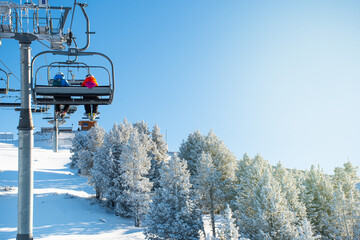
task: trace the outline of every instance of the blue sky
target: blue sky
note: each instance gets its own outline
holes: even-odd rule
[[[108,1],[88,1],[87,11],[91,21],[91,30],[97,33],[92,36],[89,50],[103,52],[113,60],[116,70],[116,93],[113,105],[100,107],[101,117],[99,124],[109,131],[115,122],[121,122],[125,116],[131,122],[145,120],[151,128],[156,121],[165,135],[166,131],[170,151],[177,151],[182,140],[187,138],[188,134],[198,129],[205,135],[211,128],[220,137],[234,154],[240,159],[245,152],[252,156],[259,152],[274,165],[280,160],[288,168],[308,169],[312,164],[319,165],[328,173],[348,160],[356,165],[360,164],[359,138],[360,134],[360,79],[360,1],[306,0],[281,1],[235,0],[221,1],[205,0],[157,1],[135,0]],[[3,39],[0,49],[0,57],[19,78],[19,46],[16,41]],[[0,109],[0,131],[16,131],[19,115],[11,110]],[[78,8],[74,22],[74,31],[80,46],[85,30],[84,21]],[[34,115],[35,130],[51,126],[39,116]],[[79,111],[72,117],[67,126],[76,125],[84,110],[79,106]],[[50,0],[51,5],[72,6],[73,1],[67,0],[60,1]],[[45,49],[38,43],[33,43],[33,55]]]

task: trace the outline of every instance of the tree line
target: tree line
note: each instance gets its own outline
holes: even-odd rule
[[[178,154],[169,157],[166,143],[156,124],[150,132],[145,121],[132,123],[125,120],[119,124],[115,124],[109,132],[98,126],[94,127],[88,132],[78,132],[74,138],[71,150],[71,166],[87,177],[89,182],[95,189],[97,198],[113,209],[117,215],[134,218],[135,227],[145,223],[147,227],[145,234],[147,239],[290,239],[300,240],[311,239],[360,239],[360,194],[356,186],[359,181],[356,168],[349,162],[335,169],[332,175],[325,174],[320,167],[312,167],[306,171],[287,169],[279,163],[274,167],[259,154],[252,158],[245,154],[239,161],[212,130],[206,136],[197,131],[193,132],[181,143]],[[205,232],[202,217],[205,213],[210,215],[211,234]],[[215,217],[220,214],[224,215],[220,227],[216,227]]]

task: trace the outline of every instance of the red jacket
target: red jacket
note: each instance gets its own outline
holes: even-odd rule
[[[85,86],[89,88],[94,88],[92,87],[98,86],[97,82],[95,77],[90,77],[92,76],[88,77],[84,80],[84,81],[81,86],[85,87],[83,86]]]

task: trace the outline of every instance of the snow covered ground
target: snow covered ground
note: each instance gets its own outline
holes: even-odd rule
[[[133,220],[115,216],[112,211],[99,205],[94,197],[94,192],[91,187],[87,185],[87,179],[74,174],[66,165],[69,161],[70,153],[68,149],[62,149],[57,153],[53,153],[51,149],[47,149],[35,147],[33,151],[34,167],[34,239],[72,240],[83,239],[89,240],[144,239],[143,228],[138,228],[134,227]],[[17,231],[17,173],[18,149],[14,144],[0,143],[0,240],[16,239]],[[4,188],[9,186],[13,188],[9,191],[5,191]]]

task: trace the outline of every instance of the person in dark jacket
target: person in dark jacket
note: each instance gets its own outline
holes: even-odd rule
[[[58,72],[55,76],[52,83],[52,86],[69,87],[70,85],[66,79],[65,80],[64,75],[62,72]],[[61,116],[63,119],[69,110],[70,106],[69,104],[65,104],[61,110],[61,104],[56,104],[55,107],[55,112],[56,116]],[[68,97],[64,97],[63,96],[59,97],[55,97],[55,100],[60,100],[58,101],[65,100],[69,100],[72,98]]]

